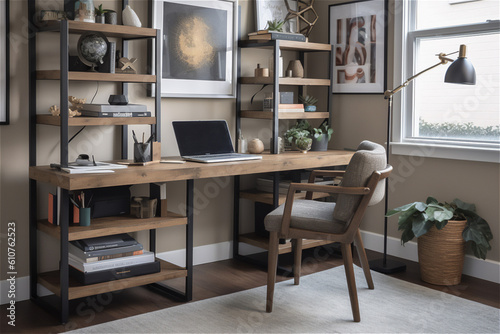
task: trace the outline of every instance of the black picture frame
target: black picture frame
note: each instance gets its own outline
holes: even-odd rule
[[[0,108],[0,125],[8,125],[10,121],[10,114],[9,110],[10,106],[10,88],[9,84],[10,74],[10,62],[9,31],[10,27],[9,12],[9,0],[1,1],[0,16],[0,67],[0,99],[1,103]]]
[[[383,94],[387,87],[387,24],[388,0],[361,0],[347,3],[329,5],[329,43],[334,46],[334,54],[332,58],[333,77],[331,90],[335,94]]]

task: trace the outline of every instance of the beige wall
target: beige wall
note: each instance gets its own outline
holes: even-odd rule
[[[18,277],[28,275],[28,51],[26,34],[27,6],[24,1],[11,1],[11,27],[13,44],[11,50],[11,125],[0,127],[0,184],[2,248],[1,252],[2,276],[5,280],[6,222],[15,221],[17,225],[17,265]],[[394,207],[414,200],[424,200],[429,194],[448,201],[456,197],[476,204],[481,215],[491,224],[495,237],[492,250],[487,257],[496,261],[500,259],[498,246],[499,234],[499,165],[493,164],[427,158],[419,161],[414,169],[407,171],[405,161],[416,161],[403,156],[392,156],[391,161],[395,168],[395,174],[403,176],[404,182],[395,183],[390,195],[390,206]],[[386,102],[381,95],[334,95],[333,124],[335,132],[331,146],[335,148],[355,148],[361,140],[368,139],[381,143],[385,143]],[[196,180],[195,200],[197,208],[195,214],[194,241],[195,246],[210,244],[232,240],[232,182],[228,177],[214,180]],[[226,119],[233,132],[235,119],[235,99],[170,99],[162,98],[162,155],[177,155],[178,151],[171,127],[171,121],[178,119]],[[113,127],[93,127],[85,129],[70,146],[70,160],[75,159],[78,153],[89,152],[102,160],[118,158],[119,132]],[[37,126],[38,164],[47,164],[58,160],[58,127]],[[56,269],[57,265],[58,250],[51,238],[39,233],[40,270]],[[39,68],[54,68],[57,57],[57,35],[39,36],[38,52],[45,58],[39,62]],[[163,252],[184,247],[183,228],[169,228],[158,231],[158,251]],[[58,82],[38,82],[38,113],[45,113],[49,105],[58,104]],[[316,1],[315,5],[320,17],[311,37],[312,41],[328,43],[328,6],[331,1]],[[370,209],[362,227],[366,230],[382,234],[383,218],[383,204]],[[248,139],[258,135],[266,144],[270,134],[264,121],[243,120],[244,134]],[[181,211],[185,190],[184,182],[176,182],[169,185],[169,210]],[[254,2],[240,0],[243,36],[254,29]],[[96,85],[92,83],[71,83],[70,94],[90,100],[95,93]],[[131,84],[129,100],[153,107],[153,99],[146,96],[145,86]],[[243,73],[252,73],[258,62],[267,64],[267,56],[251,52],[244,55]],[[117,85],[101,83],[94,103],[105,103],[109,94],[117,91]],[[132,42],[131,56],[139,58],[139,67],[144,70],[146,61],[143,42]],[[147,21],[147,2],[138,0],[130,2],[145,25]],[[41,217],[46,211],[46,203],[44,195],[51,187],[41,186],[39,208]],[[315,65],[311,73],[321,75],[325,73],[327,64],[324,60]],[[396,227],[396,220],[390,219],[390,236],[399,237]],[[147,242],[146,233],[138,233],[140,242]],[[243,207],[244,213],[248,212],[247,222],[251,221],[251,209]],[[134,126],[137,132],[148,131],[147,127]],[[106,7],[116,7],[114,1],[104,2]],[[392,55],[392,44],[389,43],[389,68]],[[388,82],[392,86],[392,71],[389,69]],[[134,191],[139,192],[144,190],[137,186]],[[77,130],[71,128],[70,135]]]

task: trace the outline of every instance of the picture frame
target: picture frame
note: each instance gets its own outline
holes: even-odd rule
[[[9,110],[10,104],[10,96],[9,81],[10,77],[9,64],[10,53],[9,42],[9,0],[4,1],[0,1],[0,125],[8,125],[10,120],[10,114]]]
[[[385,92],[387,84],[387,76],[386,72],[387,64],[387,0],[362,0],[348,3],[329,5],[329,43],[334,46],[334,53],[332,57],[332,93],[381,94]]]
[[[255,0],[256,20],[256,31],[261,30],[266,30],[267,22],[276,19],[280,20],[280,19],[284,20],[288,13],[284,0]],[[299,33],[298,18],[287,20],[283,26],[283,32]],[[297,11],[298,2],[295,0],[287,0],[289,5],[292,10]]]
[[[159,0],[153,2],[153,28],[160,29],[162,38],[161,43],[162,57],[160,69],[161,81],[161,97],[216,98],[236,98],[236,81],[238,9],[237,0],[200,0],[196,1],[180,0]]]

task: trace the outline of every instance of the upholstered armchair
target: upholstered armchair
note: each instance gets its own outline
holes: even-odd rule
[[[265,219],[265,227],[270,233],[268,260],[267,300],[266,309],[267,313],[272,311],[277,265],[279,238],[292,239],[292,246],[294,250],[294,284],[299,285],[300,269],[303,239],[317,239],[340,243],[344,264],[354,321],[359,322],[360,317],[353,265],[351,243],[355,244],[369,289],[374,287],[366,255],[361,238],[359,228],[362,219],[368,206],[375,205],[383,199],[385,192],[385,180],[392,171],[392,167],[386,163],[386,153],[383,146],[369,141],[363,141],[358,147],[345,171],[332,171],[320,170],[311,172],[309,183],[292,183],[287,194],[286,202],[267,215]],[[339,186],[313,184],[317,176],[343,177]],[[336,196],[335,202],[325,202],[313,200],[313,192],[327,192]],[[299,191],[306,191],[306,196],[304,200],[294,198],[294,194]]]

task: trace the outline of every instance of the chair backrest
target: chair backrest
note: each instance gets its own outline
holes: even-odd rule
[[[340,185],[348,187],[363,187],[367,185],[368,181],[374,172],[384,170],[387,165],[386,152],[384,147],[376,143],[366,140],[361,142],[355,154],[354,154],[347,167],[342,181]],[[339,194],[333,214],[333,217],[337,220],[348,224],[355,212],[361,200],[362,195],[353,195]],[[368,205],[373,205],[379,202],[383,199],[385,191],[384,184],[386,180],[381,180],[377,186],[372,196]]]

